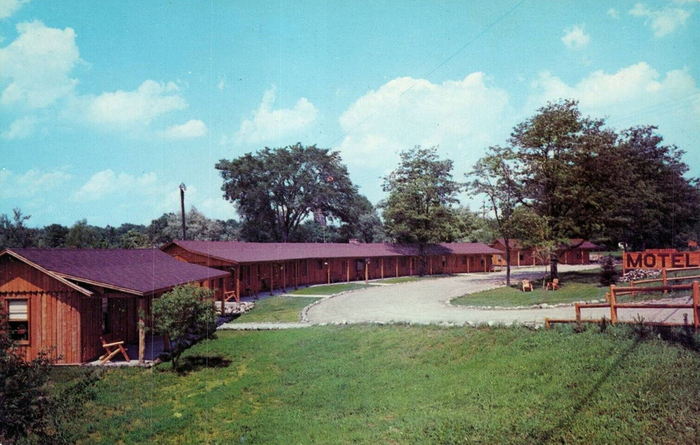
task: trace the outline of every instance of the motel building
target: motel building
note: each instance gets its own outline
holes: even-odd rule
[[[230,241],[175,241],[164,246],[163,251],[181,261],[227,271],[229,275],[224,286],[227,292],[232,292],[239,297],[315,284],[326,284],[407,276],[485,272],[492,271],[492,257],[502,253],[482,243],[447,243],[426,245],[421,252],[420,246],[383,243],[253,243]]]
[[[147,331],[150,344],[157,335],[152,329],[151,306],[153,299],[179,285],[192,284],[212,289],[216,300],[246,296],[315,284],[335,283],[406,276],[485,272],[492,270],[492,257],[501,252],[481,243],[448,243],[423,246],[377,243],[373,244],[265,243],[192,241],[175,241],[160,249],[55,249],[13,248],[0,251],[0,306],[8,315],[11,335],[27,359],[34,359],[44,350],[60,364],[75,364],[93,361],[105,353],[103,344],[119,341],[137,348],[139,361],[144,360]]]
[[[127,344],[138,345],[138,359],[142,362],[146,344],[145,327],[152,335],[151,302],[157,297],[179,285],[192,284],[214,289],[220,294],[227,274],[219,270],[181,262],[157,249],[13,249],[0,250],[0,307],[8,314],[10,334],[26,358],[32,360],[44,350],[60,364],[73,364],[89,362],[104,354],[103,341],[123,341]]]
[[[558,262],[561,264],[589,264],[591,261],[591,251],[601,250],[601,247],[589,241],[581,239],[571,239],[566,243],[561,245],[558,249]],[[550,259],[539,256],[534,248],[530,247],[524,247],[521,241],[517,239],[510,239],[509,243],[511,251],[511,266],[524,266],[545,265],[550,263]],[[505,244],[505,240],[501,238],[494,241],[490,246],[500,251],[500,255],[493,258],[494,265],[502,267],[506,266],[505,253],[506,248]]]

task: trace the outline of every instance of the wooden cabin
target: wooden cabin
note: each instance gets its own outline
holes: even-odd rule
[[[8,314],[10,333],[28,360],[35,359],[41,351],[46,351],[61,364],[82,363],[94,359],[104,353],[100,336],[139,345],[139,360],[143,360],[145,333],[139,326],[151,326],[151,301],[178,285],[192,283],[222,292],[226,274],[219,270],[181,262],[157,249],[6,249],[0,252],[0,308]]]
[[[581,239],[570,239],[567,244],[562,244],[558,250],[559,264],[586,264],[590,263],[590,252],[594,250],[600,250],[600,247],[588,241]],[[524,247],[520,241],[516,239],[510,239],[509,243],[511,250],[511,266],[528,266],[549,264],[550,260],[541,256],[536,253],[535,249],[528,247]],[[494,241],[490,246],[500,251],[498,258],[493,259],[494,265],[499,266],[506,266],[505,253],[506,248],[505,240],[501,238]]]
[[[182,261],[227,271],[229,275],[225,284],[225,289],[234,291],[239,296],[248,296],[280,289],[284,290],[305,285],[356,281],[426,274],[447,274],[491,271],[492,255],[500,252],[482,243],[449,243],[427,245],[422,250],[417,246],[382,243],[254,243],[227,241],[175,241],[164,246],[163,251]]]

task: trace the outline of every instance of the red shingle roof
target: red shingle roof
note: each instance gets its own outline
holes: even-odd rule
[[[140,295],[165,290],[185,283],[201,281],[228,276],[227,272],[179,261],[158,249],[51,249],[13,248],[0,252],[0,254],[13,253],[47,270],[72,281],[97,284],[104,287],[128,291]]]
[[[418,246],[382,243],[255,243],[229,241],[176,241],[162,248],[166,250],[169,245],[176,245],[188,251],[231,262],[240,263],[280,261],[302,259],[350,258],[358,258],[396,256],[413,256],[420,255]],[[501,252],[482,243],[443,243],[426,246],[426,252],[431,255],[442,255],[457,254],[461,255],[478,254],[500,254]]]

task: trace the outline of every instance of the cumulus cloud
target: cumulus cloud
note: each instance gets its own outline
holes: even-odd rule
[[[38,121],[34,116],[26,116],[17,119],[11,123],[8,129],[2,132],[1,137],[8,140],[22,139],[28,137],[33,133]]]
[[[607,15],[614,19],[619,19],[619,13],[615,8],[611,8],[607,10]]]
[[[205,136],[208,131],[206,124],[203,121],[192,119],[181,125],[174,125],[161,132],[161,136],[167,139],[190,139]]]
[[[3,90],[0,101],[3,105],[12,105],[16,104],[30,108],[45,108],[61,98],[73,93],[77,80],[70,77],[71,71],[80,60],[78,47],[75,42],[76,34],[72,28],[59,29],[47,27],[40,21],[17,24],[18,37],[11,43],[0,50],[0,78],[8,79],[9,83]]]
[[[561,39],[567,48],[575,50],[583,49],[589,44],[590,40],[590,36],[586,33],[583,25],[575,25],[571,27],[564,30],[564,34]]]
[[[138,194],[149,194],[158,192],[159,186],[156,174],[152,172],[137,176],[122,172],[116,173],[110,169],[106,169],[93,174],[86,183],[81,186],[72,196],[73,201],[93,201],[105,198],[110,195],[120,194],[124,196],[132,196],[134,192]]]
[[[340,125],[346,134],[340,146],[344,157],[351,164],[377,167],[394,166],[399,151],[411,148],[415,145],[430,146],[437,145],[459,164],[464,163],[462,171],[477,158],[485,147],[503,140],[512,121],[504,118],[509,111],[509,96],[504,90],[489,86],[483,73],[477,72],[467,75],[464,79],[436,84],[424,79],[416,79],[408,77],[396,78],[359,98],[340,116]]]
[[[650,26],[654,33],[655,37],[659,38],[670,34],[685,24],[687,20],[691,15],[690,11],[680,8],[673,8],[669,7],[657,10],[651,9],[642,3],[637,3],[629,12],[629,14],[636,17],[645,18],[645,23]]]
[[[51,171],[46,171],[39,169],[31,169],[22,174],[18,174],[5,169],[0,172],[0,199],[23,198],[31,198],[48,192],[63,184],[73,177],[63,169],[59,169]]]
[[[119,90],[112,92],[107,92],[84,101],[85,115],[90,122],[110,126],[121,127],[133,125],[147,125],[156,118],[162,115],[173,111],[185,109],[188,105],[184,98],[179,94],[179,89],[175,83],[171,82],[163,83],[150,80],[145,80],[136,90],[128,91]]]
[[[29,3],[30,0],[0,0],[0,19],[4,19],[9,17],[13,15],[23,4]]]
[[[244,120],[234,136],[234,140],[238,143],[259,143],[273,141],[296,136],[299,132],[306,129],[315,122],[318,115],[318,109],[304,97],[300,98],[292,108],[273,109],[276,99],[276,91],[274,87],[264,93],[261,104],[252,114],[252,118]]]
[[[674,70],[661,74],[646,63],[641,62],[610,73],[595,71],[574,84],[569,84],[549,73],[542,73],[537,81],[532,84],[534,88],[530,103],[531,111],[548,101],[563,98],[579,99],[582,112],[599,117],[607,117],[608,125],[619,129],[639,125],[656,125],[669,143],[677,144],[682,147],[692,147],[698,145],[697,129],[700,124],[700,89],[691,75],[685,70]],[[697,154],[690,152],[691,162],[697,162]]]

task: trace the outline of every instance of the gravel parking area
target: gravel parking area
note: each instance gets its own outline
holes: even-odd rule
[[[340,294],[320,301],[306,308],[304,312],[304,321],[312,324],[377,323],[450,324],[523,324],[542,325],[545,318],[575,318],[573,305],[539,308],[517,309],[479,309],[449,304],[449,300],[466,294],[503,286],[505,278],[505,272],[483,274],[472,274],[362,289]],[[638,312],[647,321],[669,321],[682,322],[685,313],[693,320],[689,310],[651,309]],[[513,281],[543,275],[544,266],[533,268],[520,268],[512,273]],[[609,318],[609,309],[590,309],[583,312],[583,318]],[[600,267],[597,265],[560,265],[560,271],[581,270]],[[638,315],[636,310],[619,309],[620,320],[632,320]]]

